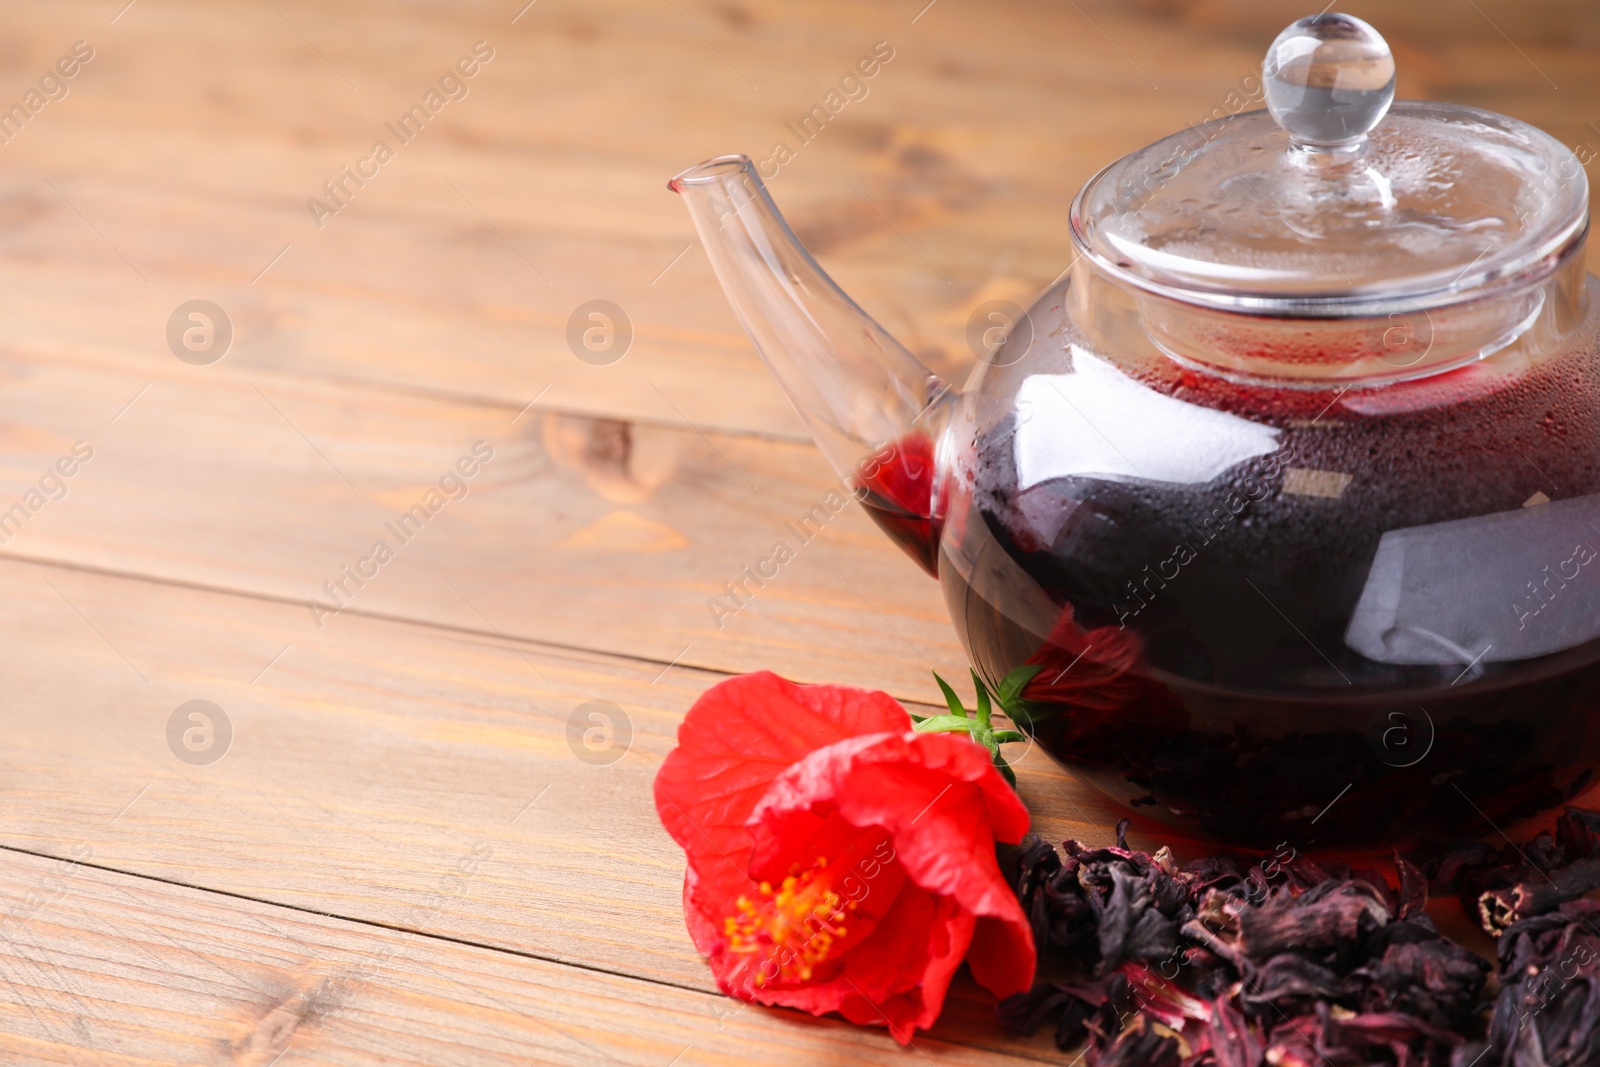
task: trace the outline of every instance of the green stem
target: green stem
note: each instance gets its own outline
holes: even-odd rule
[[[976,694],[975,711],[970,713],[951,686],[935,672],[934,677],[945,698],[950,713],[924,717],[912,716],[916,732],[937,733],[965,733],[975,743],[987,750],[995,767],[1010,785],[1016,786],[1015,774],[1000,753],[1000,745],[1026,740],[1026,736],[1015,730],[995,730],[992,719],[995,703],[1015,721],[1026,721],[1021,701],[1021,692],[1041,669],[1036,665],[1028,665],[1008,674],[996,689],[993,698],[988,686],[973,668],[971,672]]]

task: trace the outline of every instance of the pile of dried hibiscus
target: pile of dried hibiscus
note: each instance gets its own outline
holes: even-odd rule
[[[1152,855],[1127,848],[1123,821],[1114,847],[1089,848],[1069,839],[1062,854],[1031,834],[1009,857],[1006,872],[1031,923],[1042,966],[1055,965],[1066,980],[1044,982],[1001,1003],[1002,1021],[1029,1035],[1053,1021],[1057,1045],[1068,1051],[1088,1041],[1083,1056],[1089,1067],[1339,1067],[1374,1064],[1420,1067],[1568,1067],[1600,1064],[1600,901],[1579,898],[1600,886],[1600,813],[1568,808],[1556,828],[1519,847],[1468,846],[1433,858],[1425,871],[1396,855],[1396,888],[1382,872],[1317,863],[1288,849],[1256,862],[1220,855],[1179,866],[1165,847]],[[1466,911],[1500,942],[1498,974],[1477,954],[1441,935],[1424,911],[1431,882],[1435,890],[1459,891]]]

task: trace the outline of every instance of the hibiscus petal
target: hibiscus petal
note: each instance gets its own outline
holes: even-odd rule
[[[817,1015],[838,1010],[847,1020],[862,1025],[885,1026],[899,1043],[908,1044],[917,1030],[929,1028],[938,1017],[950,982],[972,937],[974,921],[955,901],[909,886],[898,896],[888,917],[869,938],[842,957],[829,978],[806,985],[776,985],[763,988],[743,987],[746,998],[765,1004],[790,1007]],[[730,984],[719,975],[719,985],[730,991]]]
[[[703,881],[693,866],[689,870],[694,889],[685,892],[686,917],[697,945],[709,957],[720,987],[729,994],[766,1003],[795,1003],[787,991],[822,985],[839,974],[853,947],[872,938],[881,920],[890,913],[903,922],[898,897],[906,880],[903,866],[879,856],[893,856],[887,833],[875,827],[859,828],[841,818],[826,819],[804,811],[793,818],[805,822],[813,857],[827,860],[825,869],[814,871],[838,897],[847,913],[839,923],[844,932],[830,935],[828,953],[807,982],[783,976],[780,966],[801,944],[774,945],[761,952],[733,952],[723,931],[724,921],[737,914],[739,897],[758,902],[764,898],[756,883],[725,864],[711,864]],[[777,992],[758,997],[758,985]],[[914,976],[897,988],[915,984]]]
[[[939,1016],[949,985],[973,937],[974,917],[951,899],[910,886],[901,893],[892,916],[880,925],[873,938],[863,942],[847,959],[847,976],[856,995],[842,1002],[838,1009],[846,1019],[859,1024],[886,1026],[900,1044],[909,1044],[916,1030],[930,1028]],[[906,988],[908,975],[914,976],[915,983]]]
[[[818,1015],[838,1009],[854,1022],[891,1027],[905,1032],[929,1025],[936,1016],[951,975],[959,965],[971,931],[971,918],[955,903],[909,885],[897,894],[885,920],[865,939],[827,968],[825,977],[807,984],[781,983],[749,990],[748,1000],[791,1007]],[[886,1014],[872,1007],[899,996],[896,1012]],[[928,1012],[921,993],[925,983],[937,993]]]
[[[1036,959],[1030,929],[1014,894],[1001,875],[994,854],[994,840],[1019,841],[1027,826],[1027,810],[995,771],[985,750],[952,735],[905,733],[853,738],[814,752],[774,780],[749,817],[754,840],[749,867],[754,878],[774,877],[805,857],[813,824],[803,813],[824,810],[857,825],[882,827],[890,836],[897,859],[914,885],[952,899],[982,923],[983,944],[973,961],[975,979],[1001,996],[1030,988]]]
[[[700,886],[700,879],[694,866],[686,868],[683,893],[683,901],[686,925],[697,950],[703,955],[709,956],[715,947],[724,940],[720,923],[720,913],[713,913],[699,904],[698,899],[703,895]]]
[[[816,1015],[836,1011],[857,1025],[885,1026],[900,1044],[908,1044],[918,1029],[928,1029],[937,1019],[949,986],[972,934],[973,918],[951,900],[915,890],[917,901],[907,901],[905,928],[870,953],[858,957],[836,977],[806,985],[747,989],[746,999],[769,1005],[789,1007]],[[908,945],[922,944],[910,957],[895,954]],[[858,966],[865,960],[876,964],[871,975]]]
[[[1001,999],[1028,991],[1032,985],[1032,967],[1025,974],[1018,966],[1018,960],[1033,958],[1035,951],[1030,928],[1025,924],[1020,925],[1011,917],[981,916],[977,920],[966,958],[976,982]]]
[[[797,685],[767,671],[725,680],[704,693],[686,715],[678,734],[679,744],[664,761],[655,783],[657,810],[664,827],[693,861],[718,857],[741,866],[751,845],[745,819],[773,779],[810,752],[846,738],[885,731],[904,731],[912,724],[904,708],[887,694],[848,687]]]

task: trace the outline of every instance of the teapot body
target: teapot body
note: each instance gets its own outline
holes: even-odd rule
[[[981,365],[939,443],[937,570],[954,622],[971,660],[987,679],[1036,664],[1017,716],[1034,741],[1123,805],[1201,835],[1257,846],[1406,843],[1441,833],[1477,833],[1561,803],[1588,787],[1600,762],[1600,332],[1593,310],[1600,283],[1582,273],[1581,245],[1543,282],[1494,296],[1492,306],[1380,314],[1363,329],[1404,330],[1382,383],[1341,382],[1317,371],[1340,324],[1211,313],[1203,325],[1153,330],[1169,309],[1084,261],[1027,313],[1028,326]],[[1242,373],[1254,344],[1310,370],[1300,378],[1255,380]],[[1426,352],[1437,343],[1459,347],[1442,367]]]
[[[992,684],[1026,666],[1033,673],[1010,710],[1029,737],[1121,803],[1209,837],[1261,846],[1402,845],[1440,834],[1482,833],[1578,795],[1600,770],[1600,286],[1583,272],[1589,193],[1582,161],[1557,138],[1513,118],[1458,105],[1396,100],[1394,56],[1373,26],[1327,10],[1292,24],[1271,44],[1261,70],[1267,110],[1232,114],[1183,130],[1114,161],[1082,188],[1071,209],[1072,268],[1010,327],[959,395],[853,302],[799,244],[746,156],[716,157],[673,177],[725,294],[827,458],[883,530],[939,580],[974,667]]]

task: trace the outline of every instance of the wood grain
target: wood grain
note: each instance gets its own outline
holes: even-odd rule
[[[94,451],[58,501],[49,502],[0,548],[0,554],[72,563],[266,595],[292,603],[279,643],[312,641],[345,625],[350,614],[379,614],[593,649],[726,671],[772,669],[802,680],[871,684],[908,699],[938,699],[929,671],[966,673],[938,588],[851,504],[805,544],[788,528],[838,487],[811,445],[552,414],[390,391],[352,390],[338,383],[164,361],[134,372],[65,355],[51,360],[0,357],[0,513],[17,503],[79,439]],[[402,543],[397,524],[480,439],[495,451],[459,499],[444,503],[421,531]],[[759,589],[743,576],[782,539],[797,555]],[[752,594],[736,615],[716,614],[707,606],[734,580]],[[381,569],[359,563],[381,539],[396,553]],[[333,617],[312,612],[312,599],[349,609]],[[359,565],[370,573],[359,588],[341,570]],[[344,582],[344,593],[331,598],[327,582]]]
[[[64,858],[87,846],[99,863],[134,873],[703,989],[711,989],[709,974],[688,941],[681,917],[682,854],[658,826],[650,784],[685,708],[720,675],[366,617],[352,617],[309,642],[293,636],[294,606],[221,593],[13,562],[0,564],[0,590],[11,609],[0,623],[0,675],[8,679],[8,744],[0,755],[0,843]],[[1070,783],[1040,752],[1016,753],[1036,826],[1045,835],[1109,843],[1114,807]],[[193,699],[214,702],[232,722],[232,747],[215,763],[191,767],[169,749],[168,723],[177,707]],[[614,763],[580,759],[583,706],[596,699],[612,704]],[[493,852],[467,887],[434,901],[461,859],[480,845]]]
[[[1079,184],[1111,159],[1205,117],[1257,65],[1267,42],[1299,10],[1294,4],[1191,3],[1090,6],[940,3],[912,24],[918,4],[690,3],[682,7],[543,0],[513,26],[505,2],[410,8],[402,21],[372,3],[214,11],[195,0],[138,5],[111,26],[101,1],[14,12],[19,41],[0,60],[13,85],[27,85],[74,37],[92,36],[100,52],[65,101],[48,109],[5,150],[0,284],[13,300],[6,341],[39,352],[88,349],[138,363],[163,358],[162,326],[178,302],[203,295],[224,305],[240,329],[232,361],[352,382],[400,385],[521,406],[542,391],[546,408],[798,438],[799,424],[741,335],[664,180],[692,161],[735,149],[764,154],[876,39],[898,50],[870,89],[780,173],[773,190],[804,239],[857,298],[936,369],[959,379],[973,360],[964,335],[971,309],[992,297],[1026,300],[1070,261],[1065,211]],[[1591,77],[1600,20],[1591,4],[1440,3],[1350,6],[1389,30],[1400,57],[1401,93],[1500,109],[1542,125],[1570,144],[1600,146],[1600,84]],[[459,53],[481,37],[498,51],[459,100],[319,230],[305,202],[362,153]],[[564,333],[574,307],[599,297],[627,308],[638,337],[621,364],[593,368],[572,357]]]
[[[834,483],[726,307],[666,178],[692,161],[733,150],[762,154],[878,39],[892,42],[896,59],[771,185],[797,231],[846,289],[940,373],[959,381],[973,360],[964,334],[971,308],[995,297],[1024,302],[1069,262],[1066,210],[1080,183],[1111,159],[1209,115],[1301,8],[1284,0],[1083,0],[1082,4],[732,0],[466,0],[449,4],[75,0],[8,8],[0,41],[0,101],[17,99],[78,39],[97,51],[69,89],[0,149],[0,517],[81,440],[94,456],[16,532],[0,526],[0,659],[7,744],[0,751],[0,1060],[33,1063],[586,1063],[908,1063],[882,1034],[737,1006],[716,995],[681,926],[682,858],[655,821],[649,785],[685,707],[725,673],[762,668],[930,699],[929,668],[963,672],[937,587],[848,509],[719,629],[706,606]],[[1600,146],[1600,9],[1582,0],[1427,0],[1401,8],[1356,0],[1396,47],[1401,95],[1455,100],[1527,118],[1574,146]],[[496,50],[469,88],[319,228],[306,205],[478,39]],[[495,457],[322,626],[308,607],[481,438]],[[1039,831],[1106,843],[1119,812],[1033,752],[1020,774]],[[918,1054],[944,1063],[1058,1055],[998,1033],[986,997],[964,981]],[[202,368],[175,360],[164,334],[175,307],[197,297],[223,305],[237,334],[224,360]],[[636,336],[620,362],[596,367],[575,358],[565,336],[574,307],[597,297],[623,306]],[[173,710],[199,698],[225,708],[235,735],[220,762],[191,766],[167,745]],[[632,734],[616,763],[585,763],[569,742],[575,713],[592,699],[614,703]],[[97,863],[64,868],[15,850]]]
[[[884,1032],[733,1002],[723,997],[397,932],[13,852],[0,853],[0,899],[12,904],[0,933],[0,1055],[7,1063],[262,1067],[275,1063],[446,1065],[475,1064],[660,1067],[747,1064],[757,1048],[763,1064],[904,1064],[908,1055],[950,1065],[1045,1060],[1039,1040],[998,1048],[992,1026],[953,1017],[903,1051]]]

